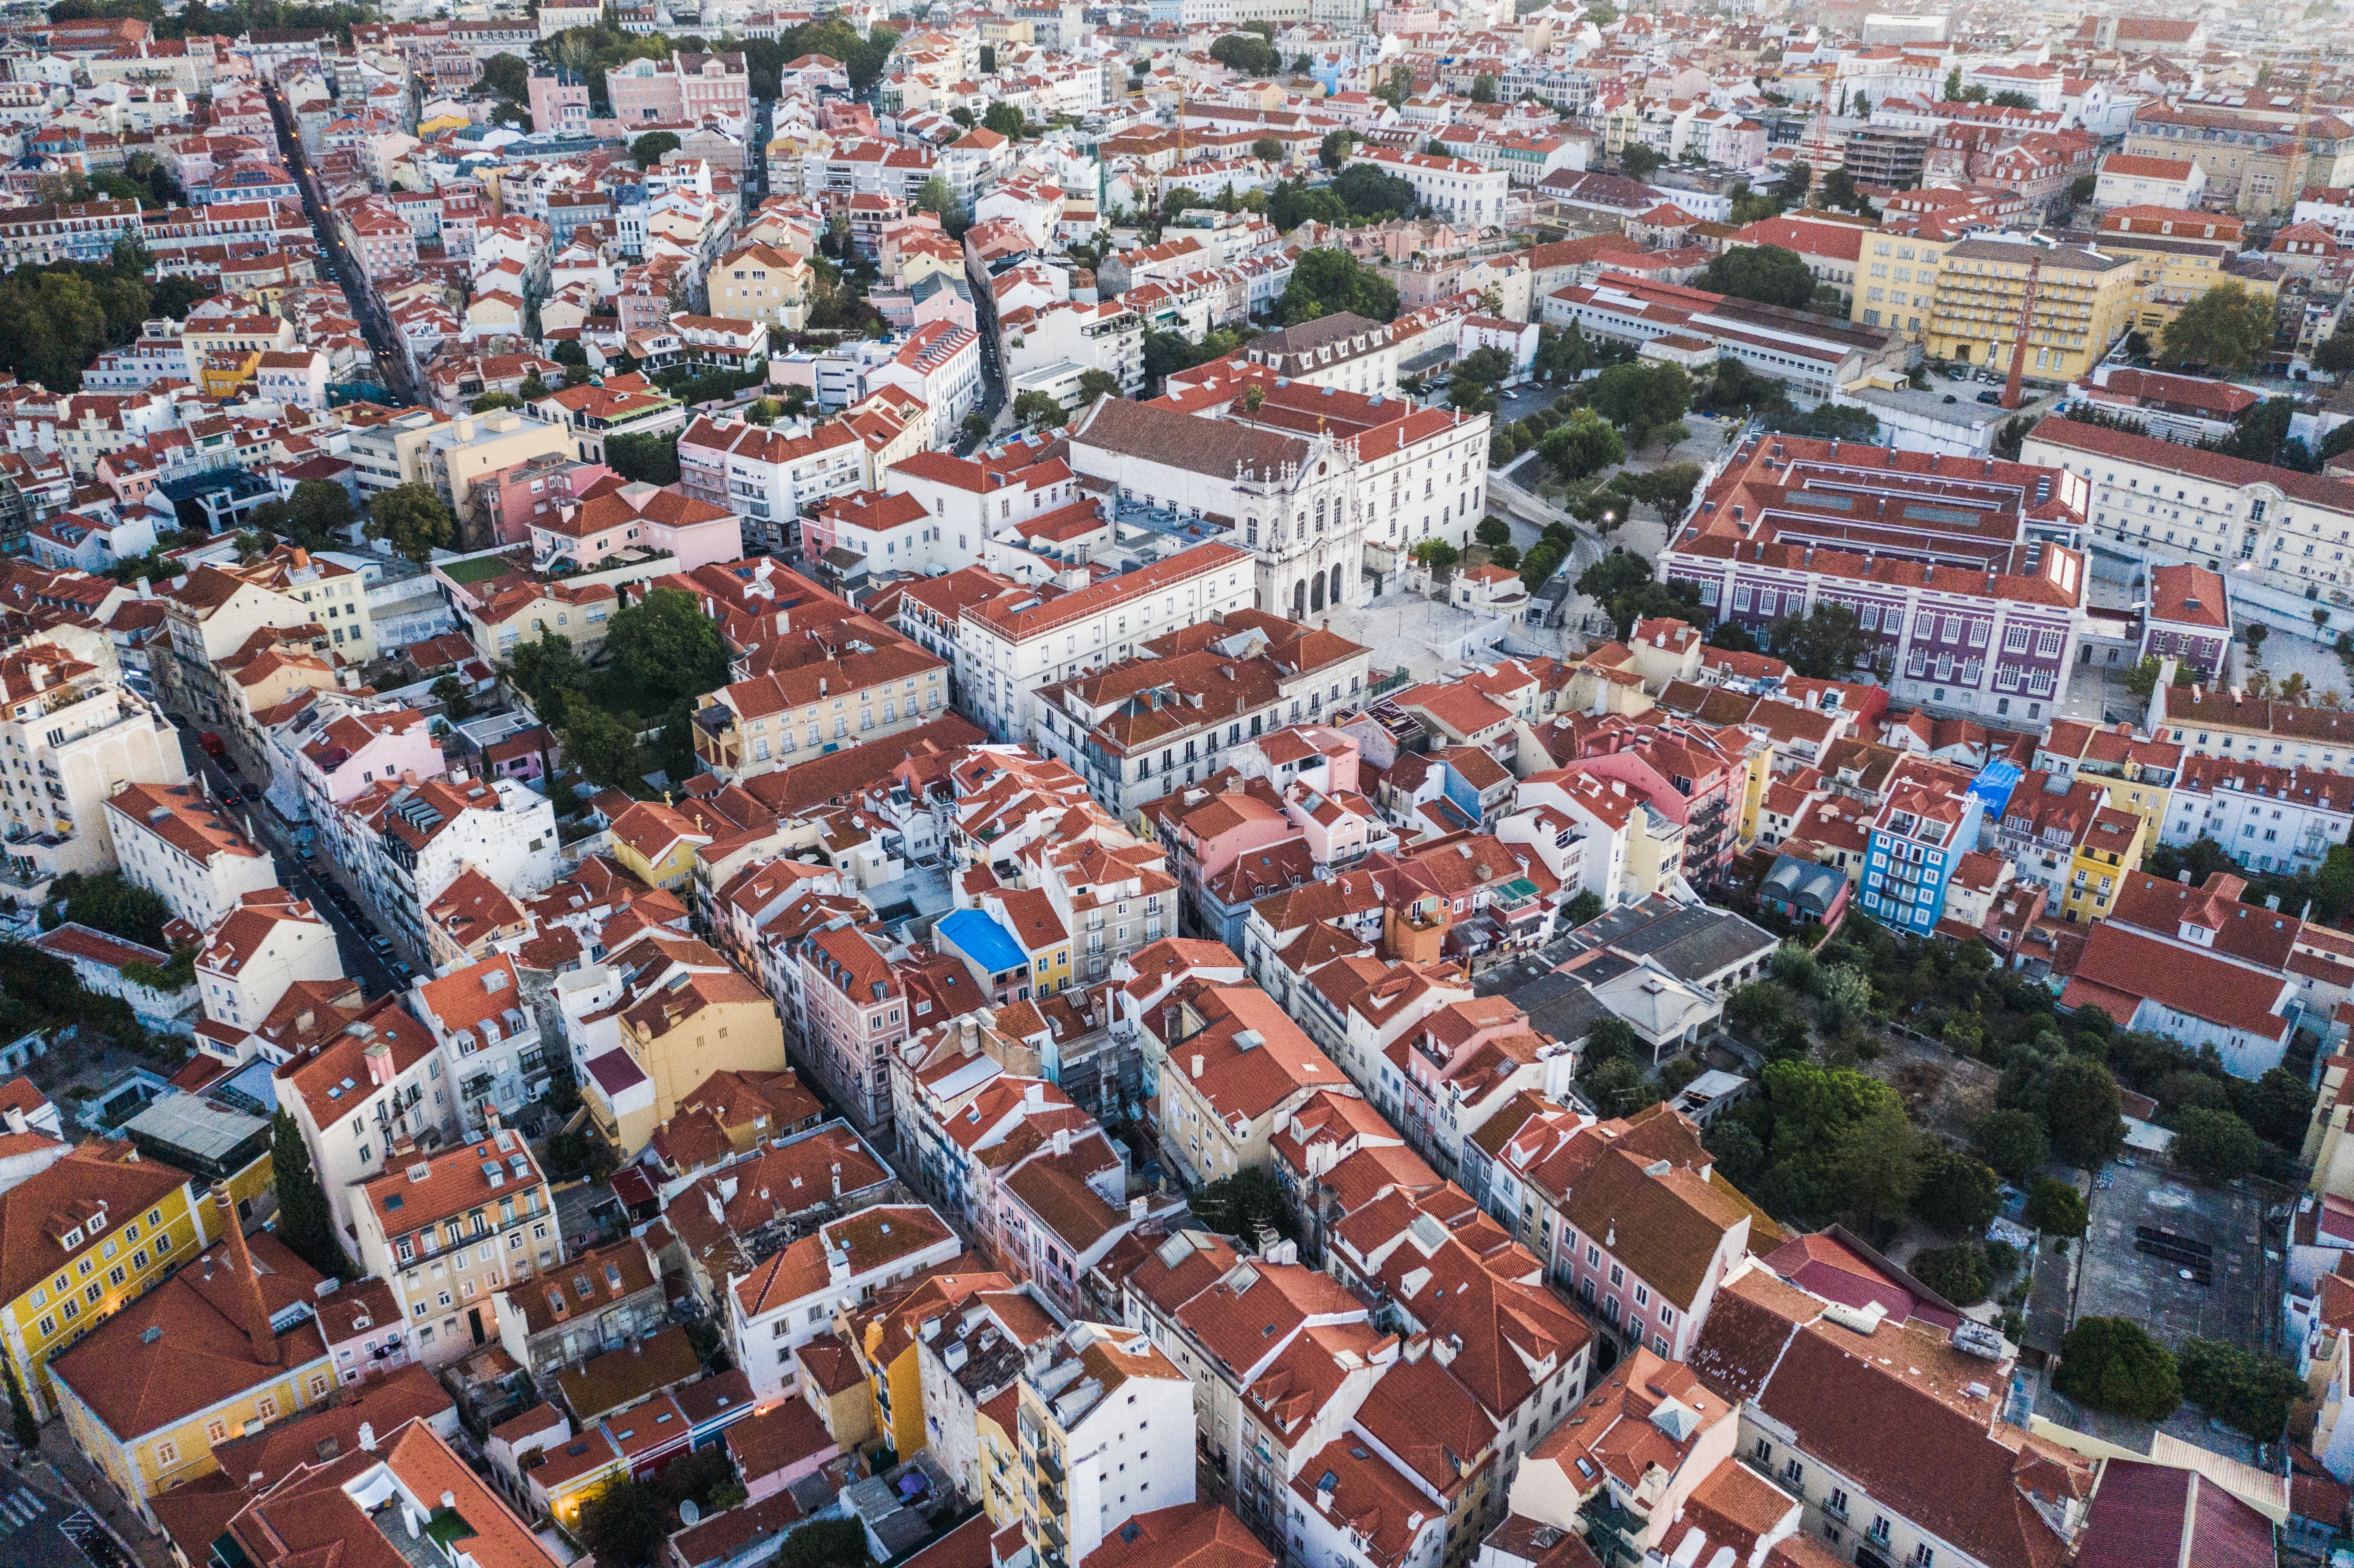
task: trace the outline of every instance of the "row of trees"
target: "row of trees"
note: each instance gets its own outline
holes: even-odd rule
[[[1311,188],[1297,178],[1282,181],[1268,189],[1266,214],[1278,231],[1288,234],[1308,220],[1334,225],[1377,223],[1411,215],[1418,204],[1411,183],[1368,164],[1359,164],[1342,171],[1330,182]],[[1172,215],[1164,200],[1163,216]]]
[[[151,277],[152,258],[135,240],[119,239],[109,262],[18,266],[0,280],[0,366],[23,379],[37,380],[54,392],[79,390],[84,367],[106,350],[131,343],[144,322],[160,314],[184,318],[189,307],[212,292],[206,280],[178,277],[157,279]]]
[[[2260,1442],[2278,1442],[2304,1387],[2293,1363],[2221,1341],[2194,1338],[2171,1353],[2130,1318],[2094,1317],[2080,1319],[2062,1340],[2061,1364],[2052,1382],[2057,1392],[2092,1408],[2153,1423],[2163,1421],[2187,1402],[2211,1418]]]
[[[504,674],[529,699],[540,718],[561,737],[567,756],[584,777],[599,786],[631,788],[655,766],[677,779],[694,771],[693,717],[699,698],[727,680],[727,650],[716,622],[705,616],[693,595],[673,588],[657,588],[613,615],[607,629],[605,664],[591,669],[566,637],[549,630],[514,649]],[[641,735],[651,728],[659,732],[651,749],[641,744]]]

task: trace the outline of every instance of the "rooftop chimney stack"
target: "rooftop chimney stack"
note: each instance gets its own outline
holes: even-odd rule
[[[220,1217],[228,1251],[228,1263],[236,1277],[236,1285],[246,1320],[246,1329],[258,1363],[269,1366],[280,1365],[281,1355],[242,1230],[235,1203],[225,1182],[215,1182],[209,1190]]]

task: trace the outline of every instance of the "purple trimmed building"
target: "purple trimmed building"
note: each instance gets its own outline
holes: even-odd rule
[[[1761,639],[1774,620],[1829,603],[1854,610],[1873,648],[1867,662],[1899,704],[1927,706],[2026,726],[2050,717],[2063,694],[2085,622],[2085,558],[2080,546],[2088,484],[2064,470],[1765,433],[1744,443],[1713,478],[1659,563],[1663,579],[1693,584],[1712,625],[1734,622]]]

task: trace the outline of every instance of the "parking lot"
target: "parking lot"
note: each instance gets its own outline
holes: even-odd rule
[[[2075,1304],[2075,1317],[2115,1316],[2132,1319],[2170,1348],[2192,1337],[2228,1340],[2254,1351],[2266,1350],[2277,1334],[2278,1270],[2265,1259],[2261,1228],[2264,1200],[2257,1192],[2195,1187],[2146,1165],[2109,1167],[2114,1184],[2094,1192]],[[2157,1244],[2158,1251],[2137,1250],[2143,1228],[2180,1237],[2190,1245]],[[2182,1277],[2185,1263],[2204,1256],[2209,1283]]]

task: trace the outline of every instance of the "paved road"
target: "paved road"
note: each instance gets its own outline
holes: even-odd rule
[[[364,278],[345,249],[338,228],[327,218],[313,169],[309,166],[276,86],[264,87],[277,128],[278,137],[288,168],[296,175],[303,203],[331,275],[341,286],[376,355],[378,373],[401,399],[413,404],[419,400],[400,345],[376,297],[365,287]]]
[[[345,972],[360,984],[369,1000],[406,987],[367,943],[379,933],[356,889],[349,889],[362,916],[356,920],[340,911],[327,895],[331,878],[341,885],[340,872],[323,856],[306,865],[296,853],[295,835],[265,803],[244,800],[237,779],[202,751],[196,742],[196,731],[187,720],[175,718],[191,770],[200,775],[218,799],[228,803],[234,815],[246,826],[249,836],[274,855],[281,884],[310,902],[336,933]]]
[[[63,1421],[53,1419],[43,1427],[37,1455],[21,1468],[0,1468],[0,1563],[35,1568],[178,1568],[169,1547],[77,1450]]]

